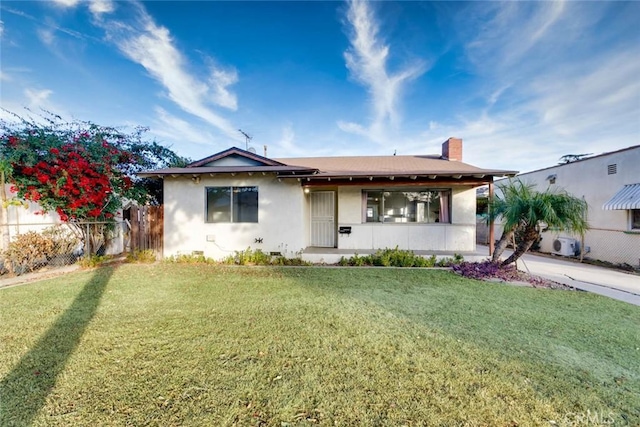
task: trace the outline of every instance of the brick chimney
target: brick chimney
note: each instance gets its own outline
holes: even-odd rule
[[[462,139],[450,137],[442,144],[442,157],[449,160],[454,161],[462,161]]]

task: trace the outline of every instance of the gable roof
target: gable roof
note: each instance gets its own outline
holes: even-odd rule
[[[271,159],[234,147],[228,149],[194,162],[183,168],[169,168],[138,173],[144,177],[213,174],[227,174],[265,172],[276,173],[279,178],[305,178],[307,182],[336,179],[352,180],[382,178],[404,178],[415,181],[418,177],[433,179],[458,178],[466,177],[486,182],[487,178],[497,176],[514,176],[518,171],[483,169],[462,162],[450,160],[436,155],[372,156],[289,158]],[[235,157],[248,160],[247,164],[229,164],[223,160]]]
[[[286,165],[275,160],[267,158],[251,152],[236,147],[232,147],[228,149],[191,163],[186,167],[188,168],[205,166],[209,164],[225,158],[235,156],[244,158],[259,163],[264,166],[286,166]]]

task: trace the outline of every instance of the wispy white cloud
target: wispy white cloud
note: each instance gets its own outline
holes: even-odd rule
[[[350,25],[350,47],[344,54],[346,64],[353,78],[368,89],[371,99],[371,105],[373,112],[373,119],[367,127],[360,124],[341,121],[337,125],[344,131],[365,136],[377,142],[386,141],[388,128],[397,126],[400,120],[399,105],[402,91],[407,83],[424,73],[426,69],[425,62],[411,62],[395,72],[389,72],[388,67],[390,49],[379,33],[379,24],[368,2],[364,0],[350,0],[347,15],[347,19]]]
[[[134,20],[130,23],[111,21],[99,23],[106,31],[109,40],[114,43],[123,54],[131,60],[143,66],[166,90],[167,97],[186,112],[200,118],[221,131],[234,140],[239,140],[236,128],[212,107],[217,106],[233,110],[237,109],[237,99],[228,87],[238,81],[237,72],[231,68],[225,69],[213,66],[208,80],[199,78],[190,72],[188,61],[177,47],[168,29],[156,23],[140,3],[135,3],[133,7],[136,11]]]
[[[42,117],[43,111],[51,111],[63,117],[71,117],[68,111],[52,99],[54,91],[50,89],[38,89],[31,87],[26,87],[20,93],[18,99],[13,98],[8,100],[3,100],[2,107],[0,110],[0,119],[12,122],[17,121],[19,117],[25,117],[44,124],[47,120]]]
[[[564,24],[564,20],[568,18],[565,0],[549,2],[512,2],[480,3],[469,9],[471,20],[467,15],[463,25],[473,24],[465,30],[474,32],[471,40],[466,43],[468,58],[481,70],[492,70],[499,69],[504,70],[510,67],[537,66],[542,62],[546,62],[548,57],[530,56],[539,52],[542,45],[549,53],[549,48],[553,48],[553,43],[558,43],[558,34],[566,35],[566,27],[558,28]]]
[[[191,122],[179,118],[171,114],[161,107],[156,106],[154,110],[157,115],[157,119],[155,123],[150,129],[151,133],[165,139],[172,141],[179,141],[202,145],[205,145],[213,147],[216,139],[211,133],[204,129],[197,127]]]
[[[92,14],[96,17],[104,13],[110,13],[115,10],[115,6],[113,0],[53,0],[52,4],[58,7],[65,8],[74,8],[80,4],[87,4]]]
[[[226,70],[212,66],[211,71],[211,76],[209,81],[211,88],[213,102],[223,107],[233,110],[237,110],[237,97],[235,93],[229,91],[228,87],[238,82],[238,75],[235,69]]]
[[[475,108],[461,107],[456,117],[439,123],[438,128],[425,131],[425,137],[435,145],[434,137],[459,136],[465,139],[464,159],[487,167],[516,168],[525,171],[553,165],[564,154],[589,152],[599,153],[635,144],[640,136],[640,80],[639,45],[619,36],[634,25],[629,17],[634,15],[631,10],[621,14],[617,8],[619,4],[580,2],[507,2],[503,3],[474,3],[458,17],[457,33],[463,43],[471,72],[480,76],[482,82],[469,97],[484,96],[484,104]],[[623,6],[640,13],[638,6],[630,3]],[[616,18],[610,17],[613,11],[620,13]],[[615,25],[606,24],[614,18]]]
[[[70,7],[74,7],[80,3],[80,0],[53,0],[53,4],[60,7],[65,7],[69,8]]]
[[[281,136],[274,148],[274,153],[278,153],[278,156],[287,157],[296,157],[308,155],[308,152],[297,144],[296,134],[292,123],[288,123],[281,129]]]
[[[114,3],[110,0],[92,0],[89,5],[90,10],[95,18],[105,13],[110,13],[114,11],[115,7]]]
[[[595,63],[583,70],[576,68],[558,77],[553,73],[532,81],[531,89],[536,95],[536,99],[532,103],[532,107],[539,113],[543,125],[552,127],[561,135],[570,137],[598,133],[611,135],[632,125],[636,130],[640,130],[640,79],[640,64],[637,60],[639,52],[625,51],[606,57],[599,57]]]
[[[41,42],[46,45],[50,46],[54,45],[55,41],[55,36],[54,31],[52,28],[48,27],[46,28],[41,28],[37,30],[37,35]]]
[[[28,101],[28,106],[31,108],[41,108],[46,107],[49,98],[53,93],[53,91],[49,89],[38,90],[27,88],[24,93]]]

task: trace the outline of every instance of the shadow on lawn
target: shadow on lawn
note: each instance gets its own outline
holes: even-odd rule
[[[115,268],[102,268],[97,269],[70,306],[55,322],[29,351],[20,360],[17,364],[0,382],[0,426],[17,425],[30,425],[44,405],[49,394],[55,385],[58,376],[63,370],[68,360],[78,345],[88,325],[95,314],[104,291]]]

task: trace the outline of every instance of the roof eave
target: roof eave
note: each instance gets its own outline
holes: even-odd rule
[[[464,177],[477,179],[503,177],[513,177],[517,175],[518,171],[475,171],[471,172],[467,171],[463,172],[456,171],[452,172],[376,172],[330,173],[322,172],[306,175],[297,174],[288,178],[302,178],[312,180],[337,179],[354,179],[371,178],[375,179],[386,178],[407,178],[412,179],[425,178],[434,179],[439,177],[444,178],[451,178],[458,179]]]
[[[233,175],[245,173],[249,174],[260,173],[272,173],[283,177],[313,174],[317,170],[299,167],[284,166],[257,166],[235,167],[203,167],[181,168],[172,168],[144,171],[138,173],[137,175],[144,178],[162,178],[168,176],[179,177],[177,176],[226,175]]]

